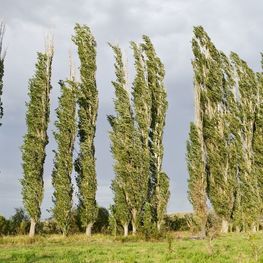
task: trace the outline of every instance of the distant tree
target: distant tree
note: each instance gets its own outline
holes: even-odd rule
[[[4,70],[4,66],[5,52],[3,52],[3,39],[5,31],[5,26],[2,22],[0,25],[0,126],[2,125],[1,120],[3,116],[3,105],[1,95],[2,97],[3,89],[3,82]]]
[[[57,115],[57,120],[55,124],[57,131],[53,133],[58,146],[55,152],[54,168],[52,174],[52,182],[54,189],[53,201],[55,205],[53,209],[54,216],[64,236],[67,235],[69,230],[71,218],[73,186],[72,187],[71,177],[73,166],[73,151],[77,128],[76,119],[76,107],[77,85],[72,79],[65,82],[60,80],[61,96],[59,99],[59,105],[56,111]]]
[[[15,210],[15,214],[10,217],[8,224],[8,231],[9,233],[14,235],[19,234],[25,234],[27,229],[27,231],[28,231],[30,223],[29,217],[28,216],[23,208],[16,208]]]
[[[164,66],[160,59],[157,55],[153,45],[149,37],[147,36],[143,36],[144,43],[142,44],[145,60],[145,74],[147,77],[147,89],[144,89],[144,93],[141,95],[145,97],[145,105],[149,105],[147,111],[146,109],[145,122],[148,126],[150,120],[149,138],[150,164],[150,171],[151,171],[149,184],[150,200],[154,210],[157,228],[160,232],[161,226],[164,222],[164,214],[165,214],[170,194],[169,189],[169,178],[162,169],[163,157],[163,135],[165,123],[166,113],[168,105],[166,91],[163,83],[165,74]],[[149,91],[152,98],[148,98],[147,94]],[[149,110],[150,108],[151,117],[149,117]]]
[[[8,230],[9,226],[8,221],[4,216],[0,215],[0,236],[5,235],[7,234],[9,229]]]
[[[77,184],[79,191],[79,208],[82,225],[86,228],[86,234],[90,237],[92,227],[97,217],[98,210],[96,200],[96,193],[97,187],[95,163],[95,153],[94,140],[95,136],[98,107],[98,92],[96,82],[96,42],[89,28],[85,25],[76,24],[75,29],[75,36],[73,36],[73,42],[77,45],[80,62],[80,76],[81,80],[79,88],[78,103],[79,107],[78,114],[79,119],[78,126],[78,133],[80,145],[80,151],[77,159],[75,163],[75,169],[78,174],[77,179]]]
[[[109,224],[109,212],[106,208],[102,207],[99,207],[98,210],[98,215],[95,223],[94,224],[93,228],[94,232],[99,233],[105,233],[107,231]]]
[[[35,233],[35,226],[40,218],[41,212],[41,205],[43,197],[43,171],[46,154],[45,153],[45,148],[48,143],[48,138],[47,131],[49,119],[50,105],[49,99],[51,87],[50,81],[51,77],[51,69],[53,54],[53,48],[50,44],[45,53],[38,53],[38,55],[35,74],[29,82],[29,102],[27,105],[26,121],[27,125],[27,132],[24,138],[24,142],[22,148],[22,155],[24,175],[21,181],[22,185],[22,193],[24,205],[31,219],[31,223],[29,236],[33,237]]]

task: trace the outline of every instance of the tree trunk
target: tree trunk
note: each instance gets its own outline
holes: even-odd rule
[[[136,209],[132,209],[132,234],[135,235],[137,231],[136,226],[137,217],[137,213]]]
[[[159,220],[157,223],[157,229],[159,233],[161,229],[161,222]]]
[[[236,232],[239,233],[240,233],[240,226],[236,226],[235,229]]]
[[[35,233],[35,231],[36,221],[33,219],[31,219],[31,221],[29,235],[30,238],[34,237]]]
[[[89,223],[86,228],[86,234],[89,238],[91,236],[91,232],[93,224],[91,223]]]
[[[134,223],[132,219],[132,234],[135,235],[136,235],[136,231],[137,232],[135,221]]]
[[[224,233],[228,233],[229,224],[227,220],[223,219],[222,221],[222,225],[221,232]]]
[[[203,239],[206,237],[206,224],[207,223],[201,225],[200,235],[200,238]]]
[[[124,230],[124,236],[127,237],[128,235],[128,224],[124,224],[123,226]]]
[[[255,223],[253,223],[251,227],[251,231],[254,233],[258,232],[257,231],[257,228]]]

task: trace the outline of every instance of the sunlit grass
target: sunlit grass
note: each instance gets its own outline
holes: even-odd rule
[[[126,240],[120,237],[116,238],[108,236],[98,235],[88,238],[84,235],[75,235],[65,238],[59,235],[37,236],[33,239],[29,239],[27,236],[5,237],[0,238],[0,262],[97,262],[136,262],[140,263],[149,262],[209,262],[213,263],[222,262],[263,262],[263,233],[258,233],[254,235],[244,234],[230,234],[223,236],[211,241],[207,240],[192,240],[186,237],[176,238],[176,235],[172,235],[171,244],[168,238],[161,241],[156,241],[146,242],[138,238],[131,237]]]

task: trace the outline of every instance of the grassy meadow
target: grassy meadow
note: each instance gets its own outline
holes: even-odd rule
[[[109,236],[95,235],[88,239],[83,235],[76,235],[64,238],[58,235],[38,236],[31,240],[27,236],[1,237],[0,242],[0,262],[22,262],[26,263],[33,262],[54,262],[58,263],[71,262],[90,262],[112,262],[110,263],[130,262],[145,263],[150,262],[199,262],[210,263],[225,262],[263,262],[263,233],[251,234],[230,234],[218,237],[212,240],[193,240],[188,238],[186,234],[181,234],[175,233],[160,241],[145,241],[136,239],[132,237],[125,239],[120,237],[114,238]]]

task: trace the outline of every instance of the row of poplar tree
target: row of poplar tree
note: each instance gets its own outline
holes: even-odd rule
[[[128,228],[130,224],[134,235],[140,226],[150,230],[154,228],[160,232],[163,221],[169,196],[169,179],[162,169],[163,151],[163,132],[167,107],[166,92],[163,85],[164,73],[164,66],[157,55],[149,37],[143,35],[143,43],[138,44],[131,42],[135,63],[135,78],[132,85],[132,93],[127,85],[127,73],[123,61],[121,49],[117,46],[110,45],[115,55],[115,64],[116,80],[112,82],[115,92],[115,115],[108,116],[108,120],[112,128],[110,132],[112,154],[115,160],[114,169],[116,175],[112,183],[112,189],[114,193],[114,203],[111,207],[111,220],[123,226],[124,236],[128,235]],[[63,234],[68,235],[72,214],[73,198],[72,172],[74,167],[77,174],[76,179],[78,190],[78,210],[81,223],[86,230],[86,234],[90,236],[92,227],[96,220],[98,212],[96,197],[97,183],[96,178],[94,141],[98,108],[98,92],[96,84],[96,42],[89,28],[85,25],[76,24],[75,33],[72,39],[77,47],[80,64],[80,81],[76,80],[72,69],[68,79],[59,82],[61,93],[56,111],[57,119],[55,123],[56,130],[53,134],[57,144],[52,175],[52,182],[54,189],[52,214]],[[38,53],[35,72],[34,76],[29,80],[29,101],[27,105],[26,120],[27,128],[22,149],[22,161],[24,174],[21,181],[23,201],[25,208],[31,219],[29,235],[34,237],[36,224],[40,219],[44,189],[43,174],[46,155],[45,150],[48,140],[47,132],[50,112],[50,97],[53,50],[52,41],[47,41],[45,53]],[[74,160],[73,153],[77,135],[79,141],[78,157]],[[2,57],[0,66],[3,74],[4,57]],[[3,36],[4,26],[0,34]]]
[[[262,218],[263,184],[263,73],[255,73],[235,52],[228,57],[216,48],[202,27],[195,27],[192,43],[194,58],[193,62],[195,99],[195,120],[190,126],[189,138],[187,142],[187,162],[189,174],[188,187],[189,199],[193,206],[195,223],[199,226],[202,237],[206,234],[208,214],[211,205],[217,216],[221,219],[223,232],[227,232],[232,227],[237,231],[257,228]],[[165,73],[163,64],[157,55],[150,38],[144,35],[142,43],[130,42],[134,57],[135,75],[130,92],[127,82],[127,73],[120,48],[110,44],[115,56],[115,67],[116,79],[112,83],[115,93],[115,115],[109,115],[108,120],[112,128],[110,132],[111,150],[115,161],[114,166],[115,176],[111,186],[114,193],[114,203],[111,207],[111,220],[123,226],[124,235],[127,236],[130,224],[134,235],[138,228],[161,230],[169,196],[169,178],[162,169],[163,153],[163,133],[167,108],[166,92],[163,83]],[[67,80],[59,82],[61,89],[54,135],[57,145],[55,153],[52,180],[54,188],[52,213],[63,234],[67,236],[70,225],[73,201],[72,171],[74,167],[77,174],[76,179],[78,190],[78,209],[82,226],[86,228],[86,234],[90,236],[92,227],[97,217],[95,152],[94,141],[98,108],[98,92],[96,84],[96,42],[88,26],[76,24],[72,40],[76,44],[80,61],[80,78],[78,82],[72,72]],[[47,127],[49,122],[51,79],[53,47],[50,41],[44,53],[38,53],[35,73],[29,82],[29,99],[26,116],[27,130],[22,148],[22,155],[24,175],[21,181],[24,205],[31,219],[30,236],[34,235],[35,227],[41,216],[41,205],[44,191],[43,176],[45,157],[45,148],[48,143]],[[0,28],[0,104],[0,119],[3,115],[1,97],[2,93],[5,55],[2,51],[4,28],[3,24]],[[73,153],[77,134],[79,142],[78,157],[74,160]]]
[[[195,211],[195,215],[202,234],[205,235],[209,203],[217,214],[222,220],[222,232],[226,232],[232,229],[237,231],[256,230],[262,222],[263,210],[263,91],[263,72],[254,72],[237,54],[232,52],[229,57],[217,49],[202,27],[195,27],[192,43],[194,58],[192,63],[194,72],[195,104],[195,121],[191,123],[189,137],[187,145],[187,159],[189,174],[189,198]]]

